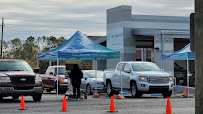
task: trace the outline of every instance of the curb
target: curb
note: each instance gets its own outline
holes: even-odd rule
[[[43,91],[44,94],[49,93],[56,93],[56,91],[53,91],[49,92]]]
[[[176,94],[175,97],[181,98],[182,94]],[[195,95],[189,95],[189,98],[195,98]]]

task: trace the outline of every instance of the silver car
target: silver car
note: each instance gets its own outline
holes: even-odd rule
[[[86,90],[86,93],[90,95],[96,92],[96,88],[97,89],[97,93],[104,92],[105,92],[104,86],[103,75],[104,72],[99,70],[97,70],[97,80],[95,74],[96,73],[95,70],[82,70],[83,74],[83,78],[81,80],[81,84],[80,88]]]

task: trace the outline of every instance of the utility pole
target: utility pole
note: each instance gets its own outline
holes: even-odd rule
[[[3,52],[2,54],[3,50],[2,48],[3,46],[3,30],[4,22],[4,18],[2,18],[2,28],[1,41],[1,59],[3,59]]]
[[[202,38],[203,34],[203,0],[195,0],[195,114],[203,114],[203,36]]]
[[[52,38],[51,40],[52,36],[50,36],[49,41],[49,50],[51,50],[51,42]],[[49,60],[49,66],[51,66],[51,60]]]

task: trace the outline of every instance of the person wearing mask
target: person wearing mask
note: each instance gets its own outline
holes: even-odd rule
[[[80,99],[80,90],[81,78],[83,78],[83,74],[81,70],[81,68],[80,70],[78,64],[74,64],[73,67],[73,68],[70,73],[69,76],[70,80],[71,78],[73,89],[73,95],[74,93],[73,98],[76,99]],[[76,91],[77,89],[77,93],[76,95]]]

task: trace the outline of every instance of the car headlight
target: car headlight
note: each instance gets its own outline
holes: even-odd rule
[[[10,78],[8,77],[0,77],[0,82],[11,82]]]
[[[96,80],[91,80],[91,82],[96,84]]]
[[[41,76],[36,76],[35,79],[35,83],[43,82],[42,81],[42,80]]]
[[[169,81],[173,81],[173,76],[169,76]]]
[[[139,80],[142,81],[147,81],[147,76],[139,76]]]
[[[62,84],[64,82],[69,82],[69,79],[65,78],[61,80]]]

